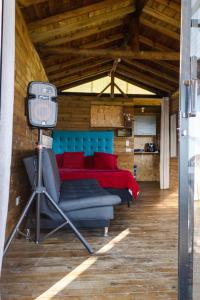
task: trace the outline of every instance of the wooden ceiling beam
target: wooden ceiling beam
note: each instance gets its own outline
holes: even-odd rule
[[[91,49],[101,47],[106,47],[106,49],[108,45],[106,44],[110,44],[114,42],[122,40],[124,36],[122,35],[124,34],[121,33],[113,35],[106,37],[105,37],[102,39],[97,40],[87,43],[84,44],[80,46],[81,49],[85,49],[89,48]],[[44,64],[47,65],[50,63],[52,63],[52,59],[54,59],[54,56],[50,55],[51,56],[45,56],[45,52],[42,57],[42,54],[41,57],[43,61]],[[56,61],[56,56],[55,59]],[[41,45],[40,47],[42,47]]]
[[[178,85],[178,79],[173,77],[166,73],[150,66],[144,63],[139,62],[134,60],[134,61],[126,59],[124,59],[122,60],[130,66],[131,66],[135,67],[145,72],[151,73],[152,74],[158,77],[162,78],[162,80],[166,80],[170,82],[172,82],[173,85],[174,83]]]
[[[122,33],[118,33],[120,34],[111,35],[107,37],[87,43],[83,44],[80,48],[86,48],[84,49],[90,48],[90,49],[104,46],[105,48],[106,44],[109,44],[115,41],[120,41],[118,40],[123,39],[123,35]],[[69,66],[70,65],[76,64],[76,62],[73,58],[73,60],[68,59],[61,63],[58,62],[57,56],[45,56],[44,54],[44,57],[41,57],[44,65],[47,66],[50,64],[51,64],[49,68],[51,69],[51,67],[58,64],[60,69],[62,68],[62,64],[68,62],[69,62]],[[55,63],[55,64],[52,65],[52,62],[54,59]],[[81,60],[85,60],[82,58],[78,60],[80,60],[81,63]],[[53,68],[54,70],[54,71],[59,68]],[[44,69],[48,72],[47,68]],[[92,58],[91,56],[90,58]],[[87,58],[86,60],[88,60]]]
[[[87,6],[64,13],[60,15],[57,15],[31,23],[28,26],[31,37],[34,42],[39,42],[46,41],[50,38],[52,38],[62,34],[68,34],[71,32],[75,32],[81,29],[85,30],[90,27],[99,25],[116,19],[121,18],[130,13],[134,12],[135,8],[132,0],[124,0],[116,4],[116,1],[112,0],[104,0],[104,1],[91,5]],[[92,6],[94,10],[88,10],[83,14],[82,10],[90,7]],[[95,9],[99,4],[103,5],[101,9]],[[81,14],[76,14],[76,10],[81,10]]]
[[[175,27],[180,28],[180,20],[178,20],[175,18],[170,17],[166,15],[166,14],[154,9],[150,7],[146,6],[145,8],[144,6],[143,12],[149,16],[150,16],[157,19],[161,21],[169,24]]]
[[[152,51],[145,51],[135,52],[130,50],[116,49],[83,49],[77,48],[55,47],[42,47],[38,49],[40,50],[40,52],[45,54],[46,55],[71,55],[87,57],[109,57],[114,59],[117,58],[128,58],[142,60],[173,60],[178,61],[180,58],[180,53],[178,52],[172,51],[168,52]]]
[[[28,24],[28,29],[29,27],[30,32],[35,30],[40,29],[43,27],[47,28],[48,25],[52,26],[52,24],[56,24],[60,22],[69,22],[66,24],[74,23],[78,18],[84,20],[85,15],[86,16],[90,18],[97,16],[98,12],[100,14],[110,13],[110,10],[115,10],[132,5],[133,9],[134,7],[134,1],[132,0],[126,0],[128,1],[123,0],[119,2],[116,3],[116,0],[104,0],[93,4],[82,6],[82,7],[51,16],[43,19],[42,20],[34,21]]]
[[[156,41],[152,41],[152,40],[144,36],[140,36],[140,42],[154,49],[157,49],[163,51],[172,51],[172,49]],[[154,61],[154,63],[162,67],[168,69],[166,70],[172,71],[176,73],[179,73],[179,67],[177,67],[173,65],[168,62],[164,61]]]
[[[139,81],[136,79],[129,76],[126,76],[125,71],[122,75],[122,72],[120,73],[119,74],[117,70],[115,76],[118,78],[127,82],[143,89],[148,90],[148,91],[156,94],[159,95],[163,94],[163,91],[162,91],[157,88],[155,88],[146,84],[143,82]]]
[[[80,49],[88,49],[102,47],[102,46],[113,42],[118,41],[124,38],[124,35],[122,33],[118,33],[118,34],[111,35],[98,40],[93,41],[89,43],[84,44],[80,46]]]
[[[49,74],[57,72],[62,69],[73,68],[73,66],[81,65],[89,62],[93,60],[94,59],[93,57],[89,58],[84,58],[80,57],[82,58],[77,58],[76,60],[72,59],[72,60],[67,59],[67,60],[60,63],[56,63],[48,67],[48,64],[44,66],[45,68],[46,73]]]
[[[149,0],[139,0],[141,1],[136,1],[135,6],[136,4],[136,12],[139,16],[140,15],[142,11],[143,11],[147,4]]]
[[[48,77],[50,81],[59,80],[65,78],[67,79],[70,75],[78,73],[83,72],[86,70],[88,70],[92,69],[96,67],[102,66],[108,63],[112,63],[112,60],[110,59],[102,59],[95,61],[91,61],[86,64],[87,63],[74,67],[75,68],[66,69],[62,71],[62,69],[58,72],[53,73],[55,74],[48,74]]]
[[[125,31],[124,46],[130,46],[133,51],[139,51],[140,49],[140,43],[139,39],[140,31],[140,24],[139,19],[143,9],[149,0],[143,0],[139,1],[136,1],[135,5],[136,9],[134,13],[130,15],[126,18],[124,26],[125,26],[124,33]]]
[[[78,82],[74,82],[69,84],[63,85],[63,86],[58,88],[59,93],[60,92],[66,89],[72,88],[77,86],[80,85],[87,83],[91,81],[93,81],[101,78],[107,74],[107,72],[105,72],[105,74],[92,75],[91,77],[88,77],[84,79],[78,81],[80,82],[76,83]]]
[[[176,66],[165,61],[153,61],[154,64],[158,66],[162,66],[161,67],[166,69],[174,73],[174,76],[177,76],[178,79],[179,71],[179,66]]]
[[[159,42],[151,40],[150,38],[140,35],[139,38],[140,43],[141,43],[150,47],[154,49],[156,49],[162,51],[173,51],[173,49],[168,47],[164,45]]]
[[[57,46],[76,40],[90,36],[96,34],[103,32],[105,32],[111,29],[122,26],[123,22],[120,18],[119,20],[115,20],[110,22],[106,22],[105,24],[98,25],[88,29],[84,30],[80,30],[63,36],[58,38],[53,39],[51,38],[43,43],[46,46]]]
[[[117,71],[118,73],[123,72],[122,76],[125,73],[127,73],[127,76],[131,76],[139,81],[141,81],[155,88],[157,87],[157,88],[167,92],[171,92],[175,90],[175,87],[172,85],[166,83],[158,79],[153,78],[151,75],[147,75],[133,69],[130,69],[122,64],[118,66],[118,70]],[[177,87],[176,88],[177,90]]]
[[[47,2],[47,0],[17,0],[17,2],[21,8],[29,7],[30,6],[40,4]]]
[[[156,0],[156,2],[161,4],[176,11],[176,12],[180,14],[181,12],[181,0],[180,3],[178,3],[173,1],[167,0],[169,1],[163,0]]]
[[[92,76],[102,74],[107,74],[110,70],[112,66],[112,64],[104,66],[103,66],[96,68],[93,70],[92,70],[81,72],[78,74],[74,74],[64,79],[52,81],[57,87],[59,87],[76,82],[77,82],[77,86],[80,80],[85,79]]]
[[[49,11],[52,16],[57,8],[57,0],[50,0],[52,1],[48,1]]]
[[[158,24],[147,19],[143,16],[141,16],[140,19],[140,23],[145,26],[150,28],[164,35],[168,36],[168,37],[173,39],[177,41],[180,41],[180,33],[178,33]]]

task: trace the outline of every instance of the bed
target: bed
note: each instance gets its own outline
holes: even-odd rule
[[[112,193],[118,192],[116,193],[123,195],[122,190],[129,191],[134,199],[137,199],[139,192],[139,187],[131,172],[127,170],[122,170],[117,167],[117,156],[113,154],[114,135],[114,131],[61,131],[55,130],[53,133],[53,150],[56,155],[61,180],[95,179],[99,182],[102,187],[108,189]],[[109,159],[108,164],[104,164],[105,160],[97,161],[95,157],[99,157]],[[114,159],[113,166],[108,165],[111,158]],[[82,153],[84,154],[84,161],[79,161]],[[68,158],[64,165],[63,163],[64,155]]]

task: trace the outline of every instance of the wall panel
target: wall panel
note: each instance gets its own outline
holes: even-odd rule
[[[34,140],[36,140],[35,132],[33,136],[31,131],[27,125],[27,122],[25,114],[25,99],[27,90],[27,86],[30,81],[48,81],[47,77],[38,55],[29,37],[27,29],[19,8],[17,6],[16,15],[16,47],[15,70],[15,89],[14,108],[13,131],[12,163],[11,168],[11,177],[10,196],[8,217],[7,224],[7,235],[15,224],[18,218],[24,203],[26,202],[31,191],[30,190],[24,167],[22,162],[22,158],[33,152],[34,146]],[[22,201],[20,205],[16,207],[15,200],[17,196],[21,197]]]

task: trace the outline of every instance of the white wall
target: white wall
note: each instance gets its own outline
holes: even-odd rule
[[[165,96],[162,100],[161,105],[161,125],[160,144],[160,189],[169,189],[169,98]]]
[[[5,240],[5,233],[7,216],[9,195],[10,171],[11,161],[12,139],[13,113],[14,91],[14,67],[15,45],[15,0],[4,0],[3,11],[3,28],[2,51],[2,68],[1,91],[1,102],[0,125],[0,271],[1,271],[3,248]],[[2,5],[2,1],[0,1],[0,5]]]

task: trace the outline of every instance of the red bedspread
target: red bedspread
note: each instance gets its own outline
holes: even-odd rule
[[[109,187],[116,188],[122,188],[120,189],[126,188],[131,190],[134,198],[135,199],[137,198],[139,191],[139,187],[133,176],[131,172],[127,170],[122,170],[118,169],[114,170],[107,170],[85,169],[72,169],[60,168],[59,171],[61,180],[85,179],[96,179],[104,189]]]

